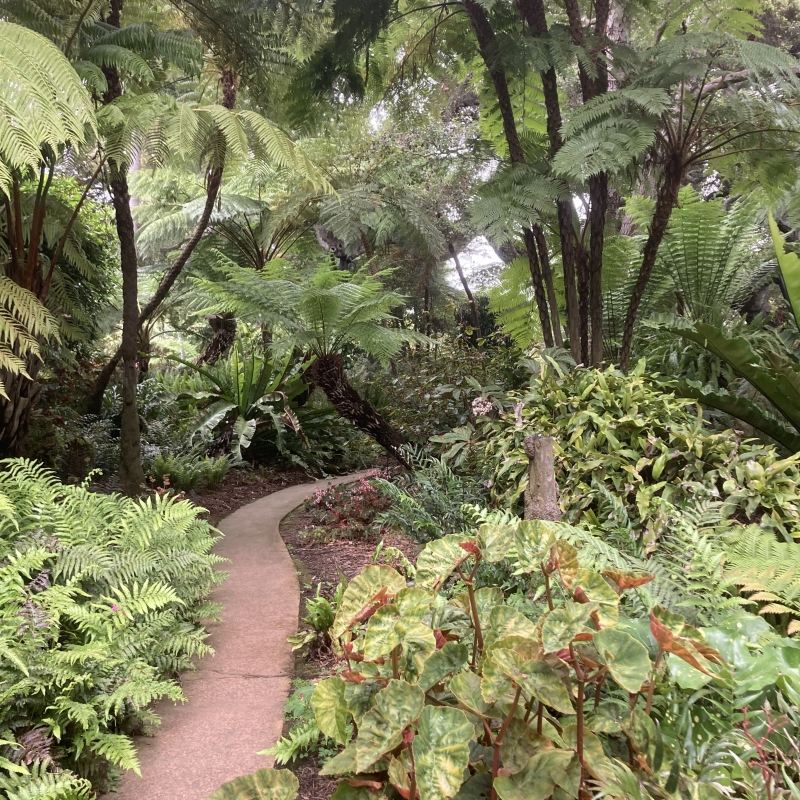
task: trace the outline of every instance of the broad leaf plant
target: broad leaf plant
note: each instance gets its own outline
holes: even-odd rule
[[[660,733],[651,715],[654,697],[669,654],[705,676],[716,676],[724,659],[681,617],[657,606],[650,613],[650,637],[621,611],[620,596],[652,580],[650,574],[607,570],[600,574],[580,566],[577,549],[564,538],[566,524],[525,520],[514,524],[483,525],[474,538],[456,534],[428,543],[418,558],[415,585],[389,566],[369,566],[350,583],[341,600],[331,634],[344,666],[339,673],[318,683],[312,701],[320,730],[345,748],[322,768],[324,776],[343,776],[333,797],[340,800],[383,796],[437,800],[489,797],[504,800],[583,800],[639,770],[658,774],[663,756]],[[537,576],[544,583],[544,613],[534,621],[507,603],[499,587],[476,588],[476,578],[481,562],[507,562],[516,574]],[[603,748],[598,733],[611,736]]]

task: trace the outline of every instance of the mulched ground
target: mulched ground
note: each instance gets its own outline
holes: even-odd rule
[[[420,548],[418,544],[404,535],[392,533],[367,539],[347,540],[338,529],[334,541],[321,541],[305,532],[309,529],[321,527],[312,518],[310,513],[301,507],[281,523],[281,535],[298,568],[303,601],[315,595],[318,583],[323,582],[323,594],[330,595],[343,574],[349,581],[371,563],[378,543],[383,539],[385,547],[397,547],[414,563]],[[328,800],[337,786],[337,781],[319,775],[320,762],[312,757],[287,766],[296,774],[300,784],[299,800]],[[335,657],[330,653],[316,652],[311,655],[302,651],[296,660],[295,674],[306,679],[314,679],[331,673],[335,666]],[[288,734],[288,725],[284,730],[284,735]]]
[[[207,518],[212,525],[217,525],[219,521],[239,508],[265,496],[297,484],[309,482],[314,480],[301,470],[289,471],[282,469],[267,470],[262,468],[258,470],[231,469],[218,487],[190,493],[189,499],[209,511]]]

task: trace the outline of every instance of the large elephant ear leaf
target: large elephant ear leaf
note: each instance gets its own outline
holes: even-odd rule
[[[415,759],[417,784],[421,800],[448,800],[456,795],[462,784],[469,761],[470,740],[474,737],[474,728],[462,710],[451,708],[427,706],[422,713],[412,747]]]
[[[366,621],[381,607],[385,605],[399,592],[406,587],[406,581],[396,570],[386,566],[369,566],[349,583],[340,603],[331,631],[332,638],[337,639],[355,624]]]
[[[606,628],[594,634],[594,644],[603,662],[607,666],[612,677],[619,686],[628,692],[634,694],[640,691],[643,683],[649,676],[651,665],[649,654],[644,645],[625,632],[611,628]]]
[[[468,541],[464,535],[453,534],[428,543],[417,559],[415,583],[417,587],[433,591],[437,591],[457,567],[464,561],[478,548],[474,541]]]
[[[795,318],[797,326],[800,327],[800,258],[796,253],[784,251],[784,242],[777,224],[770,212],[769,219],[770,227],[780,270]]]
[[[346,682],[337,676],[319,682],[314,690],[311,700],[318,727],[322,733],[342,745],[346,744],[347,740],[346,726],[350,715],[346,697]]]
[[[419,687],[400,680],[390,680],[386,688],[376,694],[374,707],[364,716],[355,744],[355,772],[363,772],[388,752],[393,750],[401,744],[404,730],[422,714],[425,700],[424,692]]]
[[[270,768],[263,768],[250,775],[241,776],[223,785],[208,798],[208,800],[295,800],[299,791],[299,782],[296,776],[289,770],[278,770]]]

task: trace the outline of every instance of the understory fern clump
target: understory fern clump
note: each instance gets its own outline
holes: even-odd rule
[[[276,764],[283,765],[317,754],[322,760],[329,758],[337,752],[336,743],[328,737],[321,734],[311,702],[316,683],[298,679],[292,682],[292,689],[284,708],[284,720],[290,727],[288,733],[279,740],[276,745],[260,754],[274,756]]]
[[[142,500],[93,493],[83,486],[64,486],[51,472],[27,460],[4,461],[0,479],[0,792],[11,800],[38,797],[67,800],[111,787],[119,770],[139,770],[135,749],[129,734],[158,719],[147,707],[158,698],[184,699],[175,675],[192,666],[192,659],[210,652],[201,620],[215,616],[220,609],[206,598],[225,575],[213,567],[222,560],[210,552],[216,538],[194,505],[161,495]]]

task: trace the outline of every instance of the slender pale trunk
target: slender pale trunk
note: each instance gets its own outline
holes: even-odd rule
[[[130,197],[127,178],[127,164],[110,163],[110,187],[115,215],[116,228],[120,247],[120,262],[122,277],[122,343],[119,351],[123,364],[122,389],[122,407],[120,429],[120,483],[124,493],[133,494],[139,493],[146,482],[141,460],[141,440],[137,398],[138,376],[137,363],[138,321],[138,260],[136,251],[134,223],[130,207]],[[123,88],[118,70],[113,67],[103,67],[108,89],[103,98],[105,104],[110,104],[122,96]],[[120,27],[124,0],[111,0],[110,12],[106,20],[107,24],[116,28]]]
[[[478,337],[481,335],[479,315],[475,299],[465,275],[458,255],[452,243],[448,243],[449,252],[454,261],[455,267],[463,288],[467,297],[470,308],[472,318],[473,326]]]
[[[120,430],[120,483],[123,491],[129,494],[138,494],[146,482],[141,460],[141,440],[137,398],[138,376],[138,267],[133,220],[130,208],[130,199],[127,181],[124,171],[118,170],[110,182],[113,203],[115,211],[117,232],[120,243],[123,305],[123,322],[121,352],[122,356],[122,410]]]
[[[581,316],[576,281],[582,268],[580,264],[585,261],[586,255],[578,237],[574,222],[575,212],[570,200],[557,201],[557,217],[559,230],[564,278],[567,327],[571,354],[576,361],[581,361]],[[540,73],[546,116],[546,123],[551,155],[555,155],[563,145],[561,134],[562,121],[556,71],[552,68]],[[531,35],[536,38],[547,38],[549,33],[543,0],[516,0],[520,16],[526,24]]]
[[[209,224],[221,187],[224,165],[224,156],[223,163],[209,166],[207,171],[206,190],[206,202],[198,224],[170,268],[163,277],[154,294],[138,315],[138,326],[143,325],[156,311],[166,297],[202,238]],[[89,413],[99,415],[102,407],[103,395],[122,357],[122,348],[120,347],[105,366],[98,376],[87,409]],[[234,108],[238,92],[238,77],[230,70],[224,70],[221,77],[222,89],[222,106],[230,110]]]

